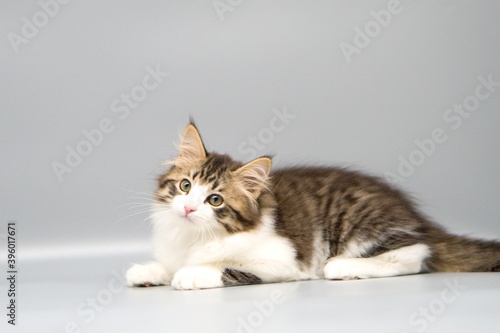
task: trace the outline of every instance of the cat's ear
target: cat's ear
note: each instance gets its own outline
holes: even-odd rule
[[[235,174],[238,179],[243,190],[253,199],[257,199],[263,189],[267,187],[267,184],[272,165],[272,161],[270,157],[260,157],[244,165],[236,170]]]
[[[181,142],[179,146],[179,153],[175,163],[178,166],[184,166],[192,164],[196,160],[206,159],[207,153],[200,135],[195,125],[191,122],[186,128],[182,136]]]

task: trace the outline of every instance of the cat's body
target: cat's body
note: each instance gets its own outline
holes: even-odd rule
[[[199,289],[232,285],[312,279],[348,279],[392,276],[437,271],[500,271],[500,242],[474,240],[450,235],[420,214],[403,194],[380,180],[355,172],[338,168],[302,167],[283,169],[270,173],[271,161],[265,156],[244,165],[225,155],[206,152],[196,128],[191,123],[185,130],[178,156],[170,170],[160,177],[154,212],[154,262],[134,266],[126,273],[129,285],[160,285],[169,284],[178,289]]]

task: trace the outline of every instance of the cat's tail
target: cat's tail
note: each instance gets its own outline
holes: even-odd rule
[[[427,259],[426,264],[428,270],[438,272],[500,272],[500,242],[496,241],[475,239],[462,236],[452,235],[440,230],[435,230],[430,234],[432,252],[431,256]]]

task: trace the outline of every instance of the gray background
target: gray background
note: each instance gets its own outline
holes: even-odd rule
[[[163,161],[175,156],[174,144],[192,114],[209,149],[224,152],[245,161],[253,156],[238,147],[270,125],[274,107],[296,116],[258,152],[275,154],[275,165],[310,163],[350,165],[377,175],[397,171],[400,155],[407,158],[417,147],[413,141],[429,138],[433,129],[442,127],[448,138],[399,186],[413,194],[426,214],[455,232],[487,237],[500,237],[499,185],[500,97],[499,87],[456,131],[442,118],[445,111],[474,93],[479,77],[492,75],[494,81],[500,81],[499,1],[401,1],[401,11],[348,63],[339,46],[342,42],[354,44],[355,28],[374,20],[369,11],[387,8],[388,1],[244,1],[220,18],[211,1],[75,1],[60,6],[58,13],[15,53],[6,35],[11,32],[21,35],[22,17],[31,18],[42,9],[35,1],[1,3],[1,125],[1,221],[18,220],[23,251],[49,255],[58,249],[90,250],[101,244],[124,247],[148,242],[147,213],[126,217],[141,210],[129,204],[146,201],[132,198],[135,192],[152,192]],[[67,146],[74,148],[85,138],[81,131],[97,128],[104,117],[110,119],[114,129],[60,182],[52,168],[53,161],[64,163]],[[171,74],[123,119],[112,110],[112,102],[141,84],[149,66]]]
[[[163,161],[175,156],[174,144],[192,114],[209,149],[228,153],[245,162],[254,156],[248,152],[249,136],[260,136],[266,140],[258,154],[275,154],[275,165],[306,164],[348,165],[379,176],[397,172],[401,158],[418,155],[415,140],[429,139],[433,130],[441,128],[447,137],[399,186],[413,195],[426,214],[453,232],[488,238],[500,238],[499,184],[500,86],[455,131],[442,115],[474,94],[480,76],[500,82],[500,1],[402,0],[399,13],[348,63],[341,50],[341,43],[354,44],[355,31],[375,22],[370,12],[385,9],[391,1],[231,1],[233,9],[219,16],[212,1],[74,1],[64,4],[16,53],[8,36],[21,35],[23,26],[42,10],[38,1],[0,1],[0,105],[1,109],[0,240],[4,268],[6,222],[17,220],[19,264],[19,321],[18,332],[63,332],[66,325],[76,322],[83,332],[144,331],[228,332],[237,330],[237,318],[246,318],[256,311],[252,302],[269,300],[269,291],[283,289],[288,301],[257,330],[262,332],[303,331],[310,324],[322,331],[353,332],[416,332],[418,328],[409,319],[419,309],[439,303],[443,289],[456,280],[466,288],[429,324],[428,332],[487,330],[498,326],[498,276],[485,274],[440,274],[335,283],[322,281],[213,290],[199,293],[173,293],[168,287],[155,289],[121,289],[95,319],[88,321],[77,310],[84,300],[109,294],[109,283],[117,282],[130,262],[149,259],[148,194],[152,192]],[[60,181],[53,169],[54,162],[65,163],[67,147],[74,149],[85,140],[84,132],[97,128],[107,118],[114,129]],[[125,116],[112,111],[123,94],[139,91],[149,67],[170,74]],[[271,133],[276,110],[294,115],[287,124]],[[2,295],[7,288],[2,277]]]

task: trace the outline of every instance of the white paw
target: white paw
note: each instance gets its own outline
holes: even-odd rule
[[[149,286],[164,285],[169,283],[168,273],[164,267],[164,266],[157,262],[152,262],[143,265],[137,264],[133,265],[126,273],[126,279],[129,286]]]
[[[364,276],[363,271],[362,263],[360,262],[360,258],[335,258],[328,261],[324,268],[325,279],[334,280],[346,280],[366,278],[368,276]]]
[[[183,268],[176,272],[174,276],[171,284],[174,288],[184,290],[201,289],[223,287],[222,277],[222,273],[220,269],[208,266],[195,266],[193,267],[187,267]]]

